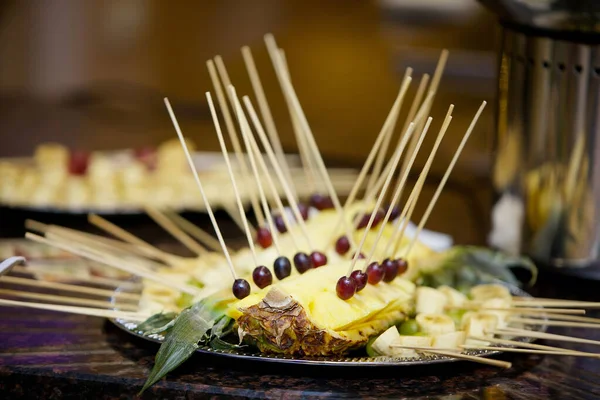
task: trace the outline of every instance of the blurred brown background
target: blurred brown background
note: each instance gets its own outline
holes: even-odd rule
[[[284,102],[261,37],[271,31],[286,52],[297,92],[324,156],[333,163],[356,165],[363,161],[391,106],[407,65],[415,69],[412,96],[422,73],[433,73],[441,48],[449,48],[450,58],[432,114],[439,125],[450,102],[455,104],[455,118],[435,164],[434,175],[443,170],[482,99],[490,102],[453,178],[465,182],[486,178],[489,165],[494,110],[497,34],[495,19],[474,0],[389,0],[373,1],[339,0],[171,1],[157,0],[3,0],[0,5],[0,156],[29,155],[37,144],[51,140],[87,150],[133,147],[156,143],[175,137],[161,99],[167,95],[173,102],[184,131],[195,140],[202,151],[219,149],[203,95],[211,87],[204,62],[216,54],[222,55],[239,93],[252,93],[239,49],[246,44],[252,48],[285,149],[294,152],[296,147]]]

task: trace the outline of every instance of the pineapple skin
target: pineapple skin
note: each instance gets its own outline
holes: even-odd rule
[[[300,356],[324,356],[344,353],[361,345],[363,341],[360,335],[355,335],[358,339],[346,338],[332,331],[318,328],[311,322],[302,306],[292,298],[276,290],[271,290],[260,303],[244,309],[241,317],[237,320],[239,336],[247,342],[256,346],[261,352]]]

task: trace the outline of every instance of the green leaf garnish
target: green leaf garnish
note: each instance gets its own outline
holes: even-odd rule
[[[182,312],[175,320],[172,330],[168,333],[155,358],[155,364],[146,381],[140,393],[142,392],[162,378],[168,373],[176,368],[191,356],[198,347],[198,343],[214,325],[218,318],[222,316],[222,311],[216,306],[215,301],[210,298],[205,298]]]
[[[163,313],[156,314],[148,318],[148,319],[137,326],[137,330],[141,332],[142,334],[147,335],[166,331],[171,326],[172,326],[177,316],[177,314],[173,312],[169,312]]]
[[[512,269],[519,268],[527,270],[531,276],[529,285],[533,284],[537,277],[537,269],[531,260],[525,257],[511,256],[501,252],[481,247],[471,246],[455,246],[449,250],[436,256],[430,258],[424,266],[421,280],[423,285],[434,287],[448,285],[464,292],[475,285],[500,281],[517,286],[522,286],[513,273]]]

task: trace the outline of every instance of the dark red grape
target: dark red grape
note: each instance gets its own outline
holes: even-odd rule
[[[90,153],[85,151],[72,151],[69,156],[68,169],[69,173],[73,175],[85,175],[87,171],[89,163]]]
[[[256,285],[261,289],[272,284],[273,277],[269,269],[264,266],[259,266],[254,269],[253,274],[253,280]]]
[[[309,215],[309,206],[303,203],[298,203],[298,208],[299,212],[304,220],[306,221],[308,219]]]
[[[339,238],[336,242],[335,247],[336,252],[340,255],[343,255],[347,253],[350,249],[350,243],[348,237],[344,235]]]
[[[354,270],[351,274],[351,277],[355,280],[357,285],[356,288],[356,292],[358,292],[365,288],[367,284],[368,280],[368,275],[360,270],[359,268],[358,270]]]
[[[267,228],[263,227],[262,227],[257,230],[257,242],[259,243],[261,247],[265,249],[271,246],[273,242],[273,240],[272,236],[270,232]]]
[[[282,216],[281,215],[277,215],[274,219],[274,223],[277,229],[280,233],[284,233],[287,232],[287,228],[284,220]]]
[[[134,150],[134,156],[141,162],[145,165],[147,169],[151,171],[155,169],[157,164],[157,157],[156,148],[147,146],[146,147],[142,147]]]
[[[357,229],[363,229],[367,227],[370,219],[372,215],[372,213],[367,213],[369,214],[363,214],[360,219],[357,225]],[[378,210],[375,214],[375,216],[371,225],[371,229],[378,225],[384,218],[385,214],[382,210]]]
[[[370,218],[370,214],[362,214],[362,215],[357,225],[356,229],[365,229],[368,224]]]
[[[358,255],[357,259],[366,259],[366,255],[365,257],[364,253],[360,252]],[[357,255],[356,254],[355,252],[352,258],[353,258]]]
[[[337,294],[341,299],[346,300],[350,299],[356,292],[357,284],[354,278],[350,277],[342,276],[337,282],[336,286],[336,290]]]
[[[376,262],[372,262],[367,268],[366,272],[368,277],[368,283],[371,284],[376,284],[380,282],[383,278],[384,276],[384,270],[380,264]]]
[[[382,222],[385,217],[385,213],[384,211],[380,209],[375,214],[375,215],[371,228],[372,228],[378,225]]]
[[[317,268],[321,266],[326,265],[328,260],[326,255],[324,253],[316,251],[313,251],[310,255],[311,260],[314,267],[315,268]]]
[[[293,259],[294,265],[300,274],[302,274],[313,267],[311,259],[308,254],[301,252],[297,252]]]
[[[393,206],[390,214],[389,221],[393,221],[399,217],[401,212],[400,208],[397,206]],[[386,213],[389,209],[389,206],[387,211],[386,209]]]
[[[333,208],[334,207],[332,199],[328,196],[325,196],[318,193],[316,193],[310,196],[310,205],[320,211]]]
[[[143,158],[148,156],[153,155],[156,153],[156,149],[154,147],[148,146],[142,146],[144,147],[137,148],[134,150],[134,154],[136,158]]]
[[[394,260],[398,267],[398,275],[400,275],[406,272],[408,268],[408,261],[402,258],[397,258],[399,259]]]
[[[277,278],[281,280],[287,277],[291,274],[291,263],[288,258],[284,256],[279,256],[274,262],[274,272]]]
[[[395,261],[386,258],[382,263],[381,265],[384,271],[384,275],[383,280],[385,282],[389,282],[393,281],[396,277],[398,273],[398,265]]]
[[[251,290],[250,285],[245,279],[236,279],[233,284],[232,290],[234,295],[237,299],[242,299],[246,297],[250,294]]]

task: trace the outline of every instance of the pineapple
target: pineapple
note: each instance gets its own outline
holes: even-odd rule
[[[225,314],[237,321],[239,337],[255,345],[263,352],[278,353],[290,355],[322,356],[343,354],[352,349],[365,345],[370,336],[374,335],[403,320],[412,308],[415,286],[412,282],[399,278],[389,283],[370,285],[347,301],[340,299],[335,292],[335,283],[339,277],[345,274],[349,265],[347,261],[338,264],[311,270],[302,275],[287,279],[264,289],[230,305]]]

